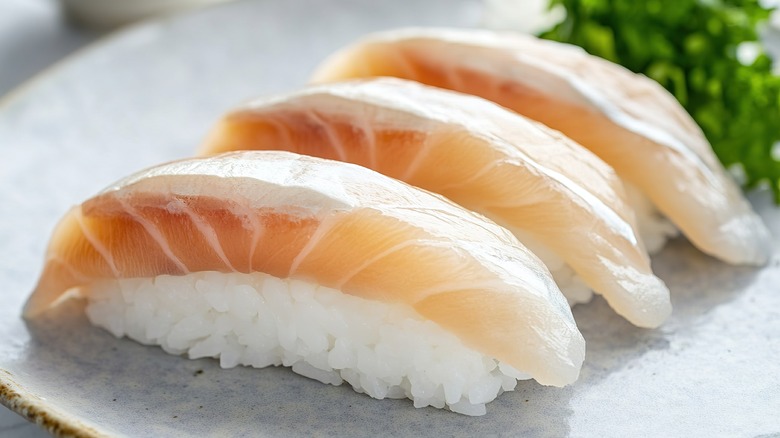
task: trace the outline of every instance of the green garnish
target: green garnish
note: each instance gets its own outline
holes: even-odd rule
[[[764,181],[769,181],[776,200],[780,204],[780,153],[771,151],[780,140],[780,76],[773,75],[771,61],[757,43],[758,56],[748,62],[740,61],[737,54],[741,43],[758,41],[757,26],[769,17],[772,10],[753,0],[550,0],[551,5],[563,5],[567,13],[565,20],[548,32],[543,33],[541,37],[580,45],[590,53],[610,60],[658,81],[674,95],[702,128],[724,166],[741,166],[744,171],[746,187],[751,188]]]

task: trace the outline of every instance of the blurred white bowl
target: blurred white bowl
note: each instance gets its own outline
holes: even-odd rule
[[[70,19],[79,24],[94,28],[105,29],[113,28],[156,15],[170,14],[185,9],[225,2],[230,0],[61,0],[66,14]]]

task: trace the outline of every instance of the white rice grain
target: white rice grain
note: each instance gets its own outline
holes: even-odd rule
[[[434,406],[467,415],[485,415],[487,404],[503,392],[513,390],[517,382],[531,377],[467,347],[455,336],[420,316],[408,306],[371,301],[299,280],[284,280],[260,273],[252,274],[201,272],[187,275],[98,282],[88,293],[87,315],[92,323],[106,329],[118,337],[125,336],[147,345],[158,345],[171,354],[186,354],[193,359],[207,357],[218,358],[222,367],[227,368],[243,365],[257,367],[285,365],[300,375],[331,385],[350,384],[355,391],[376,398],[410,398],[416,407]]]

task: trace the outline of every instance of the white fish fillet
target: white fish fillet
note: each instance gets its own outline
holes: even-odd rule
[[[87,292],[89,284],[98,280],[184,274],[203,271],[236,272],[261,272],[280,278],[298,278],[371,300],[409,305],[421,315],[459,337],[465,344],[532,376],[542,384],[560,386],[576,381],[584,356],[584,340],[577,329],[569,308],[543,264],[505,229],[442,198],[356,165],[280,152],[249,151],[168,163],[130,176],[71,210],[56,228],[49,247],[44,272],[24,311],[27,319],[42,313],[73,287]]]
[[[438,193],[507,227],[531,247],[551,251],[564,260],[597,292],[603,294],[616,311],[636,325],[652,328],[661,324],[671,311],[668,288],[652,273],[649,258],[635,229],[633,213],[626,204],[622,185],[612,169],[591,153],[559,133],[483,99],[393,78],[383,78],[314,86],[294,93],[254,101],[226,116],[212,133],[202,151],[207,154],[240,149],[277,149],[360,164],[419,187]]]
[[[700,129],[673,97],[656,82],[587,53],[577,47],[521,35],[462,29],[417,29],[411,28],[368,35],[324,61],[312,78],[317,83],[372,76],[394,76],[480,96],[489,99],[560,131],[594,152],[615,168],[621,177],[637,186],[702,251],[733,264],[764,264],[772,251],[768,231],[735,184],[719,163]]]

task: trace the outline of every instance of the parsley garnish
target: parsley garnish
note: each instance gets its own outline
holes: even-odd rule
[[[590,53],[618,63],[658,81],[674,95],[702,128],[724,166],[742,166],[746,186],[751,188],[763,181],[770,182],[776,201],[780,204],[780,153],[771,151],[780,140],[780,76],[773,75],[771,62],[759,44],[755,44],[757,56],[747,62],[738,60],[738,48],[741,43],[758,41],[757,26],[768,18],[771,11],[756,0],[551,0],[551,5],[563,5],[568,13],[565,20],[541,36],[551,39],[580,45]]]

